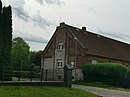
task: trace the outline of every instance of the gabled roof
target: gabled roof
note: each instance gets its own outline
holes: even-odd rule
[[[113,39],[97,34],[91,33],[93,32],[85,31],[84,30],[71,26],[65,24],[65,25],[71,34],[73,34],[74,37],[78,39],[77,40],[79,43],[83,48],[88,50],[87,53],[93,55],[105,57],[114,59],[118,59],[124,61],[130,61],[130,44],[127,44]]]

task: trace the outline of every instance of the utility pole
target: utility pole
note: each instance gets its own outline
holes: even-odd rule
[[[76,80],[76,74],[77,62],[77,38],[75,36],[74,40],[75,42],[75,46],[74,59],[74,64],[75,62],[74,69],[74,80]]]

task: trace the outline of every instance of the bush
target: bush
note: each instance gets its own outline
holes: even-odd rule
[[[111,63],[99,63],[97,64],[87,64],[83,66],[82,71],[84,76],[84,80],[86,81],[93,82],[97,82],[95,81],[102,82],[107,84],[111,84],[115,85],[118,84],[118,79],[128,77],[128,76],[130,73],[129,69],[125,66],[121,64]]]

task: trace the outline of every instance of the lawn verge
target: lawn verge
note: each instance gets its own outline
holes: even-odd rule
[[[77,89],[70,88],[58,87],[53,87],[37,86],[1,86],[0,89],[0,97],[99,97],[95,94],[93,94],[89,92],[84,91]]]

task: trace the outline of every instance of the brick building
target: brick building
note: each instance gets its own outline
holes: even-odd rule
[[[52,37],[45,48],[42,54],[42,67],[45,69],[53,70],[53,78],[56,79],[61,78],[62,77],[62,73],[58,72],[56,74],[54,70],[64,71],[63,70],[63,68],[65,64],[70,64],[72,65],[74,69],[73,74],[75,78],[81,79],[82,77],[81,69],[83,64],[89,63],[108,62],[120,63],[125,65],[128,66],[130,62],[130,45],[104,36],[90,32],[86,30],[86,27],[82,27],[82,29],[81,29],[65,24],[63,21],[56,29]]]

